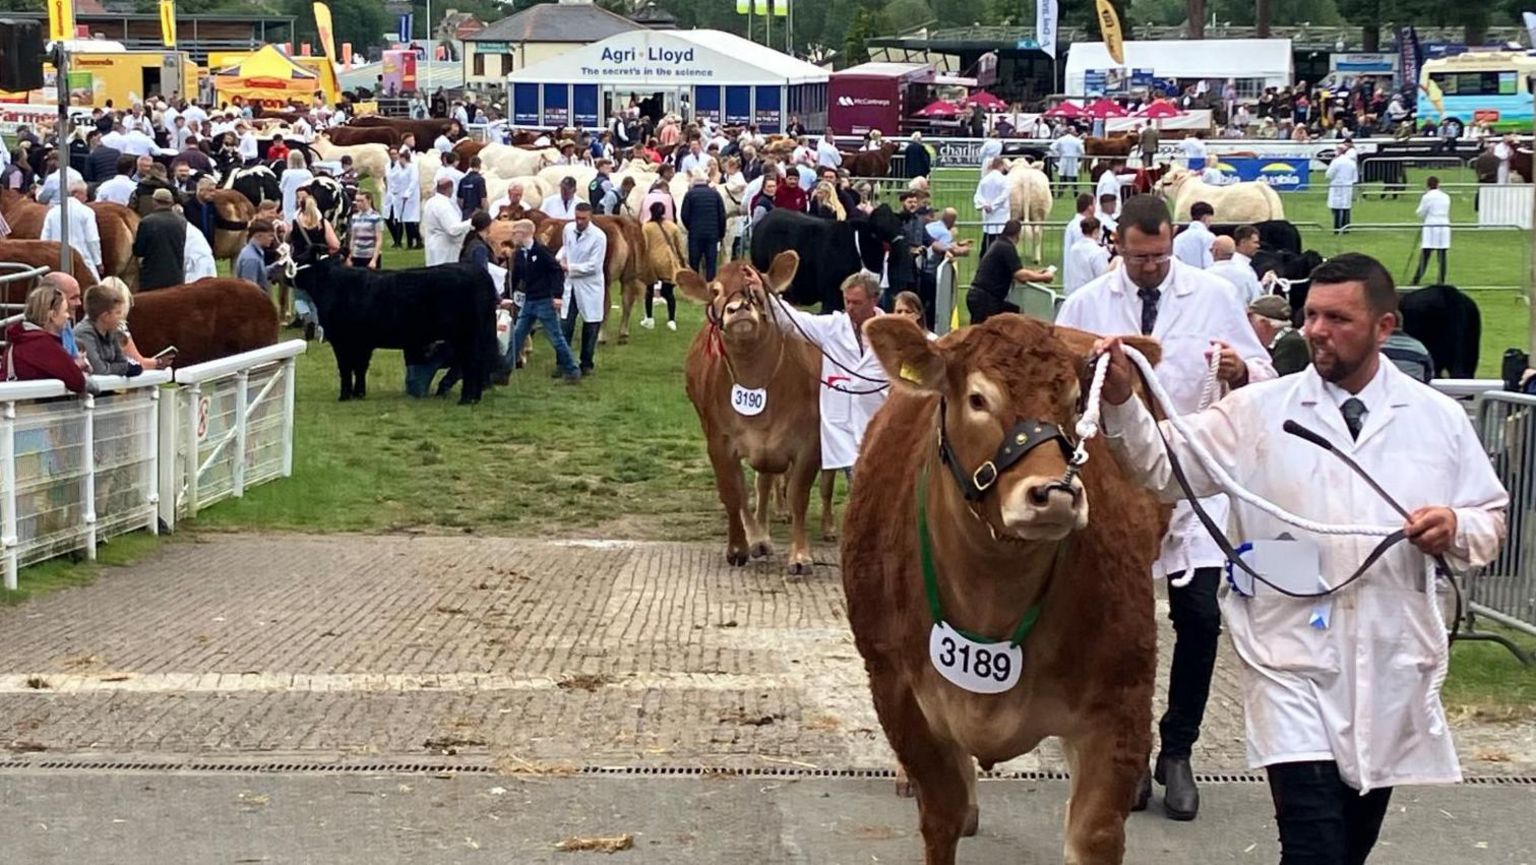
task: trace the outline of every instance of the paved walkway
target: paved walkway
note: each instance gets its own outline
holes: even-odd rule
[[[462,537],[254,536],[206,535],[173,543],[139,565],[110,571],[94,584],[0,612],[0,740],[25,761],[89,755],[175,761],[453,758],[459,764],[562,771],[595,766],[750,769],[888,770],[894,765],[870,706],[864,673],[845,623],[834,550],[821,550],[815,576],[790,582],[776,560],[731,570],[716,545],[527,541]],[[1231,658],[1223,655],[1197,760],[1199,771],[1243,772],[1240,706]],[[1471,773],[1495,774],[1536,768],[1536,726],[1463,727],[1457,737]],[[1041,751],[1000,767],[1002,771],[1062,771],[1061,753],[1049,742]]]

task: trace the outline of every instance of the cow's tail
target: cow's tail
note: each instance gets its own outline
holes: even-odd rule
[[[1259,186],[1268,206],[1268,220],[1281,220],[1285,218],[1283,205],[1277,192],[1267,183],[1260,182]]]

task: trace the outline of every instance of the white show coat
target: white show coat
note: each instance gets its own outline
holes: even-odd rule
[[[100,202],[109,202],[126,206],[137,186],[128,175],[116,175],[110,179],[101,183],[97,187],[94,200]]]
[[[1421,233],[1421,249],[1449,249],[1451,244],[1451,201],[1447,193],[1438,189],[1426,191],[1422,197],[1416,212],[1423,222]]]
[[[1512,149],[1505,141],[1501,140],[1494,145],[1493,154],[1499,161],[1496,177],[1496,182],[1501,185],[1509,183],[1510,168],[1512,156]]]
[[[189,227],[185,233],[184,254],[184,273],[186,282],[190,283],[202,278],[216,276],[216,262],[210,245],[199,229]]]
[[[456,196],[459,183],[466,173],[450,166],[440,166],[434,174],[433,179],[430,187],[435,190],[438,182],[445,178],[452,180]]]
[[[575,194],[568,202],[563,200],[559,194],[544,198],[539,209],[543,213],[553,218],[569,220],[574,219],[576,205],[581,201]]]
[[[1215,236],[1204,223],[1197,221],[1191,223],[1174,239],[1173,254],[1177,259],[1188,265],[1202,269],[1210,267],[1213,262],[1213,255],[1211,248]]]
[[[1058,159],[1057,172],[1060,176],[1075,177],[1079,174],[1079,162],[1084,153],[1083,143],[1074,135],[1069,133],[1055,140],[1051,146],[1051,153]]]
[[[1109,270],[1109,252],[1095,239],[1089,239],[1079,233],[1079,238],[1068,251],[1067,257],[1068,267],[1063,278],[1064,294],[1070,294],[1101,276]]]
[[[1214,338],[1227,342],[1246,362],[1250,383],[1275,378],[1267,349],[1259,343],[1244,309],[1236,303],[1227,282],[1174,260],[1163,284],[1158,316],[1151,335],[1162,345],[1163,358],[1156,368],[1157,377],[1172,397],[1174,410],[1184,415],[1196,411],[1210,371],[1205,353]],[[1084,286],[1065,300],[1055,323],[1107,336],[1140,333],[1142,300],[1121,267]],[[1226,556],[1204,531],[1188,504],[1177,505],[1152,574],[1156,578],[1198,568],[1223,566]],[[1227,501],[1223,495],[1200,500],[1218,525],[1226,525]]]
[[[1122,192],[1122,187],[1118,176],[1112,169],[1103,172],[1097,182],[1094,194],[1094,203],[1096,207],[1103,196],[1112,194],[1116,200],[1116,213],[1120,212]]]
[[[1063,284],[1073,284],[1073,265],[1071,251],[1073,247],[1083,236],[1081,230],[1082,214],[1075,214],[1067,224],[1064,230],[1062,246],[1063,254],[1062,269],[1061,269]],[[1086,283],[1078,282],[1079,286]]]
[[[470,221],[462,218],[460,209],[454,199],[438,194],[431,197],[422,208],[421,233],[425,250],[425,266],[456,262],[465,236],[470,229]]]
[[[1358,180],[1358,165],[1354,150],[1336,158],[1329,164],[1325,176],[1329,183],[1328,208],[1338,210],[1349,210],[1352,206],[1353,187]]]
[[[576,223],[572,222],[564,225],[562,246],[556,258],[569,264],[565,281],[567,295],[573,295],[577,310],[584,321],[589,324],[602,323],[606,311],[604,298],[607,280],[604,265],[607,247],[606,233],[595,224],[591,224],[578,236]]]
[[[407,222],[419,222],[421,218],[421,192],[417,164],[413,161],[402,165],[399,161],[391,165],[386,172],[386,218]]]
[[[284,221],[291,222],[296,218],[298,207],[296,193],[302,187],[306,186],[314,180],[314,174],[307,169],[301,168],[289,168],[284,171],[279,183],[282,200],[282,212]]]
[[[803,312],[773,294],[770,301],[776,304],[775,315],[785,333],[795,338],[807,338],[823,352],[820,395],[822,469],[839,469],[852,467],[857,459],[868,424],[885,400],[889,390],[880,386],[888,380],[876,354],[856,336],[851,320],[842,310],[821,316]]]
[[[1198,160],[1207,160],[1207,150],[1204,141],[1198,138],[1189,137],[1181,140],[1180,145],[1186,160],[1186,169],[1195,170],[1194,163]]]
[[[1000,139],[989,137],[983,141],[979,148],[978,154],[980,173],[984,176],[988,173],[990,165],[993,159],[1002,155],[1003,151],[1003,145]]]
[[[90,267],[93,273],[98,279],[102,271],[101,239],[94,211],[86,204],[72,198],[68,202],[69,245]],[[60,206],[56,204],[49,207],[40,232],[40,240],[60,241]]]
[[[816,151],[816,161],[818,168],[825,167],[840,167],[842,163],[842,158],[841,154],[835,145],[824,139],[817,144]]]
[[[982,230],[984,234],[999,234],[1011,216],[1009,196],[1010,191],[1007,177],[1001,171],[991,171],[982,178],[973,197],[975,207],[981,214]]]
[[[1233,295],[1240,305],[1245,308],[1259,297],[1263,296],[1265,292],[1251,264],[1251,259],[1235,251],[1231,259],[1216,262],[1205,271],[1221,278],[1233,286]]]
[[[1406,541],[1393,546],[1360,580],[1328,601],[1287,598],[1260,587],[1250,599],[1223,588],[1220,606],[1233,643],[1241,659],[1249,764],[1254,767],[1297,761],[1337,760],[1342,780],[1363,792],[1383,787],[1460,781],[1460,770],[1438,692],[1445,671],[1446,627],[1432,606],[1436,601],[1430,562]],[[1408,510],[1429,506],[1453,507],[1458,523],[1448,563],[1460,572],[1492,560],[1503,536],[1507,498],[1462,406],[1404,375],[1383,356],[1378,374],[1359,395],[1368,410],[1359,439],[1352,441],[1338,406],[1349,394],[1323,381],[1314,369],[1237,391],[1207,411],[1184,418],[1194,435],[1241,485],[1285,509],[1320,522],[1400,526],[1404,519],[1335,456],[1281,429],[1288,418],[1303,423],[1353,458]],[[1139,399],[1117,407],[1104,404],[1104,434],[1124,463],[1167,501],[1177,497],[1163,445]],[[1240,502],[1233,511],[1237,540],[1270,539],[1286,532],[1320,546],[1322,576],[1336,586],[1359,566],[1380,538],[1353,536],[1313,536]],[[1197,494],[1216,490],[1182,438],[1169,429],[1168,434]],[[1311,627],[1310,618],[1319,609],[1327,610],[1327,628]]]
[[[46,176],[37,195],[37,202],[44,204],[53,204],[57,196],[68,193],[68,187],[78,183],[84,183],[84,178],[79,172],[72,168],[67,168],[67,179],[64,183],[64,188],[60,189],[60,171],[56,170]]]

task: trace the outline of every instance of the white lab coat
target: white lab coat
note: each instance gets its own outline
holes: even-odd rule
[[[993,159],[1002,155],[1003,151],[1001,139],[988,137],[980,146],[978,154],[980,165],[980,173],[984,176],[988,173],[990,165]]]
[[[1010,190],[1006,175],[999,171],[993,171],[986,174],[981,180],[973,197],[974,205],[981,215],[982,229],[984,234],[999,234],[1011,216],[1010,201]]]
[[[1276,377],[1267,349],[1259,343],[1243,308],[1237,304],[1226,282],[1175,260],[1163,285],[1158,315],[1152,335],[1162,346],[1163,358],[1156,368],[1158,379],[1169,392],[1177,412],[1185,415],[1196,410],[1210,372],[1206,353],[1212,339],[1226,341],[1246,362],[1250,383]],[[1107,336],[1140,333],[1142,301],[1121,267],[1084,286],[1065,300],[1055,323]],[[1152,575],[1159,578],[1198,568],[1223,566],[1226,556],[1206,533],[1187,504],[1177,505]],[[1228,507],[1224,495],[1200,500],[1218,525],[1225,525]]]
[[[1231,259],[1216,262],[1206,269],[1207,273],[1217,276],[1232,285],[1234,298],[1245,308],[1255,300],[1266,294],[1251,264],[1251,259],[1235,251]]]
[[[820,396],[822,469],[832,470],[852,467],[857,459],[868,424],[885,400],[889,390],[880,386],[888,380],[877,355],[866,343],[862,345],[847,314],[841,311],[816,316],[802,311],[774,296],[776,318],[784,332],[796,338],[809,338],[823,353]],[[850,375],[843,367],[856,373],[858,377]]]
[[[1427,190],[1422,197],[1416,211],[1423,223],[1421,234],[1421,249],[1449,249],[1451,244],[1451,200],[1443,190]]]
[[[1354,150],[1335,158],[1329,165],[1325,176],[1329,183],[1328,200],[1328,208],[1336,210],[1347,210],[1352,208],[1353,189],[1358,179],[1358,165]]]
[[[71,198],[68,204],[69,234],[69,245],[89,266],[98,281],[102,272],[102,256],[100,235],[94,212],[87,204]],[[49,207],[40,232],[40,240],[60,241],[60,206],[56,204]]]
[[[1103,172],[1097,182],[1094,197],[1095,206],[1097,206],[1101,198],[1106,195],[1113,195],[1116,200],[1116,213],[1120,212],[1122,188],[1118,175],[1111,169]]]
[[[397,162],[389,167],[386,172],[386,218],[408,222],[419,222],[421,218],[421,192],[417,164],[413,161],[402,165]]]
[[[1211,247],[1216,236],[1202,223],[1197,221],[1191,223],[1174,239],[1173,254],[1179,260],[1188,265],[1202,269],[1210,267],[1213,262]]]
[[[68,187],[78,183],[84,183],[83,176],[73,168],[68,168],[67,173],[67,179],[62,190],[60,188],[60,172],[56,170],[45,177],[37,196],[37,202],[44,204],[53,204],[57,196],[68,193]]]
[[[1191,137],[1181,140],[1180,145],[1186,160],[1186,169],[1196,170],[1195,164],[1198,160],[1202,162],[1207,159],[1207,149],[1203,140]]]
[[[425,250],[425,266],[456,262],[465,236],[471,228],[469,220],[462,219],[460,209],[454,199],[441,195],[433,195],[422,208],[421,233]]]
[[[818,143],[816,150],[816,162],[818,167],[840,167],[842,163],[842,157],[835,145],[824,139]]]
[[[1384,787],[1460,781],[1460,769],[1438,694],[1446,657],[1446,628],[1431,605],[1436,602],[1430,562],[1405,541],[1391,548],[1360,580],[1328,601],[1286,598],[1260,587],[1252,599],[1223,588],[1221,608],[1242,668],[1249,764],[1256,767],[1295,761],[1336,760],[1343,781],[1362,792]],[[1351,440],[1338,406],[1349,394],[1323,382],[1314,369],[1236,391],[1207,411],[1185,418],[1194,436],[1241,485],[1285,509],[1320,522],[1400,526],[1404,519],[1335,456],[1281,429],[1285,420],[1297,420],[1352,457],[1408,510],[1429,506],[1453,507],[1458,525],[1448,563],[1457,570],[1478,567],[1494,558],[1504,533],[1507,498],[1462,406],[1402,374],[1386,357],[1379,357],[1380,372],[1359,395],[1368,410],[1359,439]],[[1163,445],[1139,399],[1117,407],[1104,405],[1104,433],[1124,464],[1167,500],[1177,497]],[[1353,536],[1312,536],[1240,502],[1233,509],[1235,540],[1271,539],[1284,532],[1319,543],[1323,579],[1336,586],[1358,567],[1380,538]],[[1182,438],[1169,430],[1170,439],[1197,494],[1216,490]],[[1319,609],[1327,611],[1327,628],[1311,627],[1310,620]]]
[[[1084,148],[1081,140],[1072,134],[1066,134],[1054,141],[1051,146],[1051,154],[1058,158],[1057,173],[1064,177],[1078,177],[1080,160],[1084,153]]]
[[[1509,182],[1510,169],[1512,156],[1512,149],[1505,141],[1501,140],[1493,147],[1493,154],[1499,161],[1496,177],[1496,182],[1501,185]]]
[[[1070,294],[1106,273],[1109,268],[1109,253],[1096,239],[1086,238],[1079,233],[1079,238],[1070,248],[1067,255],[1068,267],[1063,278],[1064,293]]]
[[[574,298],[577,310],[584,321],[589,324],[602,323],[606,312],[604,298],[607,280],[604,264],[607,247],[606,233],[593,223],[579,236],[574,221],[564,226],[562,247],[557,254],[557,259],[566,262],[568,267],[565,283],[568,304]]]
[[[190,283],[202,278],[217,276],[216,263],[210,244],[199,230],[189,226],[185,233],[184,254],[184,273],[186,282]]]
[[[569,220],[574,219],[576,205],[581,201],[575,194],[567,203],[558,193],[543,199],[540,207],[540,211],[553,218]]]
[[[297,215],[298,206],[296,194],[299,189],[306,186],[314,180],[314,174],[307,169],[301,168],[289,168],[284,171],[279,183],[282,199],[282,212],[284,221],[293,222]]]
[[[1064,230],[1062,246],[1063,258],[1061,272],[1064,285],[1075,285],[1080,286],[1086,282],[1074,282],[1072,248],[1083,236],[1081,230],[1082,214],[1075,214],[1067,224]]]
[[[137,186],[128,175],[116,175],[110,179],[99,184],[95,194],[95,201],[115,203],[126,206]]]
[[[459,184],[466,173],[450,166],[440,166],[434,174],[431,184],[431,189],[435,190],[438,183],[444,178],[452,180],[454,192],[453,195],[456,196]]]

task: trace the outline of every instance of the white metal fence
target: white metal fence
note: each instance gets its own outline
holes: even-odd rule
[[[176,371],[146,372],[134,378],[94,376],[100,394],[73,395],[55,380],[0,383],[0,552],[6,589],[15,590],[19,568],[78,550],[93,559],[100,539],[142,528],[157,532],[160,520],[173,529],[177,517],[195,516],[198,507],[242,493],[247,486],[292,474],[294,359],[306,349],[303,340],[292,340],[275,346]]]
[[[1479,434],[1497,473],[1510,495],[1506,541],[1497,559],[1469,583],[1470,611],[1511,627],[1536,635],[1536,396],[1495,390],[1483,394],[1478,401],[1478,422]]]

